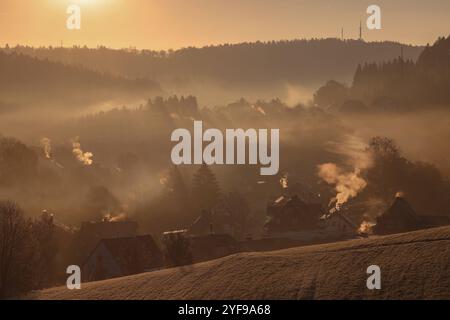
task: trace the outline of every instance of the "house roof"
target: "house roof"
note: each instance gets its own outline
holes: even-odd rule
[[[391,206],[386,212],[386,214],[399,214],[401,213],[406,214],[412,217],[417,217],[417,215],[408,202],[402,197],[396,197],[395,200]]]
[[[322,220],[326,220],[334,218],[334,219],[338,219],[342,220],[348,225],[352,228],[356,229],[358,228],[356,224],[345,215],[344,213],[337,210],[336,210],[331,213],[326,214],[321,217],[320,219]]]
[[[87,260],[92,256],[99,247],[103,245],[109,252],[120,268],[123,274],[132,274],[141,272],[156,265],[161,261],[162,255],[160,250],[153,239],[150,235],[145,235],[143,236],[121,238],[116,238],[102,239],[91,253]]]
[[[306,203],[296,195],[291,197],[285,197],[283,196],[276,200],[271,206],[282,209],[291,207],[295,208],[299,212],[313,214],[319,218],[323,213],[321,205],[317,203]],[[277,214],[283,214],[283,211],[278,211]]]

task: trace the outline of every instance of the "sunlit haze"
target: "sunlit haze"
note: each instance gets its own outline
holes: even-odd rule
[[[26,44],[36,46],[60,45],[62,41],[64,46],[85,45],[92,47],[103,45],[116,48],[131,47],[157,49],[164,49],[225,43],[235,43],[249,41],[264,41],[286,39],[340,37],[342,27],[346,38],[357,38],[359,33],[359,22],[367,17],[365,10],[374,1],[358,0],[343,1],[323,0],[249,0],[237,1],[215,0],[75,0],[2,0],[0,4],[0,45]],[[363,37],[367,40],[391,40],[420,45],[434,42],[436,38],[450,30],[450,20],[448,16],[450,2],[446,0],[404,0],[390,1],[382,0],[376,2],[382,8],[383,20],[382,30],[372,31],[363,29]],[[67,18],[66,9],[70,3],[80,4],[82,12],[82,29],[75,31],[68,31],[64,25]]]

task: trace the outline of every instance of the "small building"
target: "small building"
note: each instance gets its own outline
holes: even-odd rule
[[[215,210],[203,210],[201,214],[193,223],[189,228],[188,233],[192,235],[208,235],[216,232],[219,233],[229,234],[233,234],[233,227],[231,223],[231,215],[223,212],[219,212]]]
[[[418,215],[404,198],[400,196],[397,196],[390,208],[377,218],[376,224],[373,228],[374,233],[379,234],[387,234],[407,232],[422,229],[436,227],[450,224],[450,218],[446,216]]]
[[[189,228],[189,234],[194,235],[208,235],[212,233],[221,234],[228,234],[237,239],[241,239],[245,237],[248,231],[246,228],[249,227],[249,219],[250,208],[246,205],[248,204],[245,198],[239,194],[231,192],[216,203],[213,207],[208,210],[203,210],[200,215],[192,224]]]
[[[269,220],[265,226],[265,230],[266,234],[293,232],[318,229],[319,225],[319,219],[324,213],[320,204],[307,203],[303,201],[297,196],[288,197],[282,196],[268,206],[267,213]]]
[[[321,217],[321,225],[324,231],[328,234],[333,237],[354,237],[358,235],[358,228],[355,223],[353,223],[344,213],[337,211],[328,214]]]
[[[177,239],[181,238],[186,240],[188,247],[187,249],[192,263],[216,259],[231,254],[238,252],[238,243],[230,234],[218,234],[212,233],[208,234],[194,235],[190,234],[187,230],[176,230],[163,233],[163,239],[168,239],[170,238],[172,242]]]
[[[137,236],[138,223],[134,221],[102,221],[100,222],[82,222],[81,226],[76,239],[78,251],[78,258],[79,262],[84,261],[87,256],[103,238],[105,239],[133,237]]]
[[[160,250],[150,235],[122,238],[118,238],[102,239],[92,251],[84,263],[82,269],[82,273],[83,281],[95,281],[124,276],[145,272],[161,268],[163,265],[163,257]]]
[[[377,234],[386,234],[399,233],[411,231],[416,230],[420,228],[420,222],[418,216],[407,201],[403,197],[397,196],[394,201],[392,205],[382,215],[377,218],[376,224],[373,228],[373,232]]]

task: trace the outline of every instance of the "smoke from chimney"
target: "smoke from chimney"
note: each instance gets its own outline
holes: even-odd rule
[[[51,159],[51,140],[48,138],[44,138],[46,137],[42,138],[40,142],[40,146],[42,147],[44,154],[47,159]]]
[[[335,189],[337,193],[335,197],[330,201],[330,204],[335,202],[335,206],[338,207],[346,203],[349,199],[357,196],[357,194],[367,186],[367,182],[362,178],[360,176],[360,169],[356,168],[353,172],[345,172],[339,167],[336,164],[330,163],[319,165],[319,176],[327,183],[331,185],[335,185]]]
[[[267,115],[265,110],[260,106],[257,106],[253,105],[250,107],[262,115],[265,116]]]
[[[403,198],[405,197],[405,193],[402,191],[398,191],[395,196],[395,198]]]
[[[83,165],[88,166],[92,165],[93,163],[92,156],[93,158],[93,153],[89,152],[85,152],[81,149],[81,145],[79,141],[79,137],[77,137],[72,140],[73,155],[74,154],[78,161],[82,163]]]
[[[289,183],[288,178],[288,173],[283,173],[282,177],[281,177],[279,182],[280,182],[281,187],[284,189],[288,189],[289,186],[288,181]]]
[[[110,214],[108,214],[104,215],[103,220],[103,222],[121,222],[126,221],[128,220],[128,216],[125,214],[124,213],[114,216]]]
[[[358,230],[359,233],[370,234],[374,233],[373,232],[373,228],[376,224],[371,222],[365,221],[363,221],[360,226]]]
[[[318,166],[318,174],[327,184],[334,185],[337,193],[335,197],[331,199],[330,204],[335,204],[335,207],[338,208],[352,198],[356,197],[367,185],[367,181],[365,181],[361,175],[362,171],[368,169],[373,164],[372,157],[366,146],[358,137],[347,135],[345,141],[338,143],[330,143],[330,151],[342,155],[346,157],[347,165],[354,169],[346,171],[337,165],[338,164],[330,163],[322,164]]]

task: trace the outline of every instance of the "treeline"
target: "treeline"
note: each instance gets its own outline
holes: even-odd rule
[[[439,38],[433,46],[427,46],[421,54],[416,63],[403,57],[400,57],[390,62],[379,64],[366,64],[363,66],[359,66],[355,74],[352,88],[354,95],[368,101],[384,97],[392,99],[401,103],[416,106],[420,104],[450,104],[450,36],[445,38]]]
[[[123,94],[129,93],[148,92],[160,92],[159,84],[151,80],[140,78],[128,78],[121,76],[113,76],[105,72],[103,73],[90,70],[85,67],[69,65],[48,60],[43,60],[26,55],[14,52],[8,53],[0,52],[0,99],[12,103],[16,102],[29,101],[35,102],[41,99],[47,100],[51,99],[55,100],[59,99],[63,99],[69,103],[76,101],[84,101],[95,95],[99,96],[106,95],[113,98],[119,92]]]
[[[85,47],[61,48],[54,47],[44,48],[37,48],[18,46],[14,48],[7,48],[3,50],[18,52],[42,59],[46,59],[88,67],[103,72],[108,72],[136,77],[145,77],[156,79],[174,78],[179,80],[204,78],[221,80],[226,82],[239,83],[254,83],[279,81],[292,82],[306,82],[310,83],[332,78],[348,78],[359,63],[366,61],[383,61],[391,59],[399,55],[401,44],[393,42],[366,42],[358,40],[320,39],[306,40],[278,41],[234,44],[228,44],[198,48],[191,47],[178,50],[160,51],[138,50],[132,49],[116,50],[100,47],[93,49]],[[405,58],[415,60],[423,47],[403,45]]]
[[[427,46],[420,55],[416,62],[402,55],[390,61],[379,63],[374,62],[361,64],[356,69],[352,86],[348,87],[335,81],[330,81],[316,92],[314,99],[316,104],[322,107],[329,107],[347,111],[365,111],[372,110],[381,111],[408,110],[420,107],[435,106],[448,106],[450,102],[450,37],[440,37],[432,46]]]

